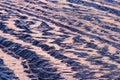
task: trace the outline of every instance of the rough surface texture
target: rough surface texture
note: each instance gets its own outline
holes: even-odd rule
[[[120,80],[120,0],[0,0],[0,80]]]

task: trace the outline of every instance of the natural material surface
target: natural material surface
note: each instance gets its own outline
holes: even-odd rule
[[[0,80],[120,80],[120,0],[0,0]]]

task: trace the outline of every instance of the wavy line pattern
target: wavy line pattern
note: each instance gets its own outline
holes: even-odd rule
[[[58,0],[3,0],[0,3],[0,80],[119,80],[120,78],[120,20],[120,12],[119,7],[120,2],[116,0]]]

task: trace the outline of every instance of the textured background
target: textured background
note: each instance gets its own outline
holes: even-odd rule
[[[120,0],[0,0],[0,80],[120,80]]]

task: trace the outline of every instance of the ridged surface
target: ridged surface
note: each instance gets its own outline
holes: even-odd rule
[[[0,80],[120,80],[120,0],[1,0],[0,3]]]

